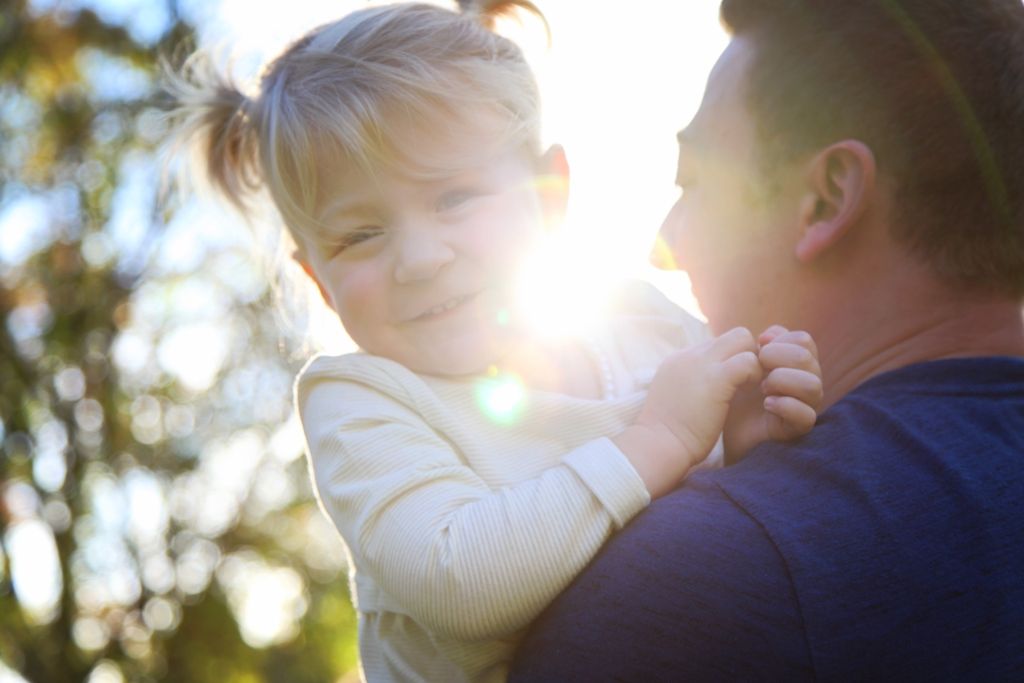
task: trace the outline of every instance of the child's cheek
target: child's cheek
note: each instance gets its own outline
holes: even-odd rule
[[[339,277],[333,293],[337,312],[345,329],[355,342],[364,348],[373,347],[375,338],[381,334],[389,311],[393,308],[388,300],[389,289],[387,280],[383,278],[378,270],[366,265],[361,265],[348,269]]]
[[[490,212],[485,221],[487,229],[476,231],[472,242],[474,251],[485,261],[504,273],[517,270],[523,258],[538,246],[543,230],[540,214],[523,198],[496,211]]]

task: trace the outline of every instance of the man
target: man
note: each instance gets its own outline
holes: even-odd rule
[[[773,322],[811,332],[818,344],[826,385],[825,410],[810,435],[789,444],[763,444],[730,468],[691,476],[680,489],[657,501],[620,534],[536,624],[518,654],[511,681],[902,680],[1024,680],[1024,164],[1024,4],[1017,0],[723,0],[721,15],[733,38],[711,74],[700,110],[679,137],[679,197],[662,230],[717,333],[738,324],[756,331]]]

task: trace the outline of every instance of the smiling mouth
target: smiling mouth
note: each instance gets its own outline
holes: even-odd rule
[[[414,322],[423,321],[435,319],[448,313],[468,302],[476,297],[479,293],[474,293],[468,295],[452,298],[428,310],[411,320]]]

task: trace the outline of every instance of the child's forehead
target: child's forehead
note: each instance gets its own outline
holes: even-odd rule
[[[385,142],[370,149],[340,150],[333,153],[326,149],[324,157],[318,165],[322,175],[327,177],[380,176],[400,177],[411,182],[427,182],[440,181],[466,172],[479,171],[506,164],[512,159],[528,161],[527,145],[509,135],[506,126],[492,121],[470,122],[451,120],[435,126],[411,125],[391,128]]]
[[[388,144],[393,162],[398,167],[426,172],[486,165],[488,161],[503,156],[515,142],[511,120],[485,108],[474,108],[477,110],[458,113],[437,112],[434,116],[393,121],[388,128]]]
[[[320,204],[335,199],[340,194],[372,195],[411,192],[428,194],[453,182],[465,182],[484,181],[496,183],[513,183],[523,181],[531,167],[525,154],[521,150],[507,146],[490,149],[479,148],[460,150],[445,147],[442,154],[404,154],[393,160],[373,163],[343,159],[328,167],[322,177],[324,181]]]

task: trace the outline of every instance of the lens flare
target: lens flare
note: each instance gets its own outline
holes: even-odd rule
[[[499,424],[507,425],[515,423],[521,414],[525,405],[525,389],[521,380],[515,375],[498,372],[497,368],[492,366],[489,370],[487,377],[479,380],[476,390],[476,398],[481,411],[491,420]]]
[[[679,268],[671,248],[662,235],[658,234],[655,239],[655,242],[650,253],[649,259],[651,264],[660,270],[672,271],[679,270]]]

